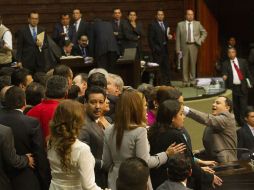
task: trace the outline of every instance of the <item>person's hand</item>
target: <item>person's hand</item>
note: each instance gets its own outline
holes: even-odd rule
[[[213,188],[215,188],[217,186],[221,186],[223,182],[222,179],[215,175],[214,174],[214,178],[212,184]]]
[[[222,77],[224,81],[227,80],[227,75],[223,75],[223,77]]]
[[[67,35],[67,34],[63,32],[64,33],[59,34],[64,37]]]
[[[216,173],[215,172],[214,170],[207,166],[203,167],[200,168],[205,172],[212,174]]]
[[[173,39],[173,35],[169,34],[167,35],[168,39],[169,40]]]
[[[199,159],[198,163],[201,165],[208,166],[214,166],[218,164],[216,161],[206,161]]]
[[[34,158],[33,158],[31,153],[29,153],[27,154],[26,155],[28,159],[28,163],[29,167],[31,167],[33,170],[35,166]]]
[[[23,68],[22,63],[23,62],[17,62],[17,67],[22,68]]]
[[[184,114],[185,116],[189,114],[190,110],[190,108],[186,106],[184,106]]]
[[[117,32],[113,32],[116,37],[119,33]]]
[[[110,126],[111,126],[111,125],[103,115],[102,117],[100,117],[97,123],[100,127],[104,128],[104,129]]]
[[[166,153],[169,157],[170,156],[174,155],[178,153],[183,153],[186,148],[186,145],[183,143],[177,144],[176,146],[176,143],[171,144],[168,148],[167,147]]]

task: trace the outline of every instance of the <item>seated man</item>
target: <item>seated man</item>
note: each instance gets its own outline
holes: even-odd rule
[[[85,57],[89,57],[90,54],[89,53],[88,43],[89,43],[88,37],[85,35],[81,35],[78,40],[78,45],[73,47],[72,52],[73,55],[77,56],[81,56],[85,58]]]
[[[246,148],[253,152],[254,152],[254,107],[252,106],[248,106],[246,110],[245,118],[246,122],[246,124],[241,128],[237,131],[238,143],[238,148]],[[239,151],[238,154],[238,158],[241,159],[248,159],[249,157],[249,152],[247,151]]]
[[[190,189],[186,187],[187,179],[190,175],[191,176],[192,171],[191,166],[191,161],[184,156],[184,154],[178,154],[174,156],[173,156],[168,160],[167,164],[168,176],[168,180],[167,180],[156,189],[159,190],[190,190]]]
[[[191,118],[196,121],[202,124],[206,125],[206,127],[203,136],[203,143],[205,150],[206,158],[214,160],[218,162],[226,162],[233,161],[237,160],[236,151],[234,150],[224,150],[227,149],[235,149],[237,145],[236,125],[235,121],[234,116],[231,112],[232,112],[232,101],[228,98],[223,96],[219,96],[215,101],[212,106],[212,114],[204,113],[191,108],[185,107],[185,112],[186,116]]]
[[[70,41],[65,41],[64,45],[62,49],[62,56],[71,56],[72,55],[73,43]]]
[[[134,158],[130,158],[121,163],[119,170],[118,177],[116,182],[117,190],[146,190],[149,188],[148,187],[149,168],[147,164],[143,159],[132,157]]]

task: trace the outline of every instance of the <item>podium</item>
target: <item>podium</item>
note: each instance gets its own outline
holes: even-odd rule
[[[247,161],[234,161],[236,162],[223,163],[213,169],[217,172],[215,174],[220,177],[223,181],[223,186],[219,187],[215,189],[222,190],[253,190],[254,188],[254,167],[250,165],[251,164]]]

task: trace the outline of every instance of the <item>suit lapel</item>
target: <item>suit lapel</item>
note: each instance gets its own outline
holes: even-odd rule
[[[103,129],[100,128],[97,123],[93,120],[92,120],[90,116],[86,115],[87,121],[87,122],[90,126],[92,131],[93,131],[99,136],[103,138],[104,136],[104,134]]]
[[[244,129],[245,130],[247,137],[251,140],[249,141],[254,141],[254,135],[253,137],[252,132],[247,124],[246,126],[245,124]]]

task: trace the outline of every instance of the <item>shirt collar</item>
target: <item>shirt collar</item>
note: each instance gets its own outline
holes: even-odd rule
[[[14,109],[16,110],[22,113],[23,113],[23,110],[21,109]]]
[[[251,131],[254,131],[254,127],[253,127],[248,124],[247,124]]]

